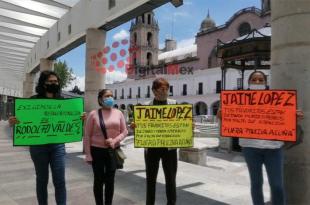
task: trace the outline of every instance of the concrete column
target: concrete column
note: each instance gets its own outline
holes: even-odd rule
[[[310,87],[310,25],[310,1],[302,0],[276,0],[271,2],[272,24],[271,66],[271,88],[276,89],[296,89],[298,93],[298,108],[304,110],[305,118],[301,123],[305,134],[303,143],[285,152],[285,181],[287,197],[287,204],[293,204],[304,205],[309,204],[310,200],[310,138],[310,97],[309,93]]]
[[[34,82],[35,74],[31,73],[26,73],[26,77],[24,82],[23,83],[23,96],[24,98],[28,98],[33,95],[34,95]]]
[[[7,98],[8,96],[7,95],[3,95],[1,101],[2,102],[7,103]]]
[[[207,109],[208,111],[207,110],[207,115],[216,115],[216,113],[213,113],[211,104],[209,104]]]
[[[106,32],[102,30],[94,29],[88,29],[86,33],[86,55],[85,78],[85,111],[88,112],[94,109],[98,109],[97,95],[99,90],[105,88],[105,73],[101,72],[98,72],[95,67],[91,65],[91,59],[92,55],[97,55],[98,52],[103,50],[103,49],[105,45],[106,36]]]
[[[6,118],[6,109],[7,97],[5,94],[4,96],[4,91],[3,93],[2,95],[1,93],[0,96],[0,122],[3,118],[4,121]],[[4,90],[4,89],[3,87],[3,92]]]
[[[41,72],[46,70],[50,70],[53,71],[54,69],[54,60],[50,60],[42,58],[40,60],[40,70]]]

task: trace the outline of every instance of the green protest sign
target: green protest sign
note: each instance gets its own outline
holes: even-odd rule
[[[134,136],[134,145],[136,148],[141,147],[149,147],[147,148],[156,147],[181,148],[193,146],[193,136],[192,105],[186,104],[180,105],[158,105],[152,106],[148,105],[144,106],[134,106],[134,122],[136,125]]]
[[[81,118],[83,111],[83,98],[75,98],[71,99],[15,99],[15,116],[21,122],[14,127],[13,145],[38,145],[70,142],[81,141],[83,134],[83,124]]]

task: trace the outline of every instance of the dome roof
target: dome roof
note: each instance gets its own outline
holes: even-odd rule
[[[207,17],[203,20],[201,24],[200,31],[205,31],[211,29],[209,28],[214,28],[216,25],[215,21],[211,18],[210,19],[209,10],[208,13]]]

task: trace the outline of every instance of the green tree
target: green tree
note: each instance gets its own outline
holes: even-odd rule
[[[76,79],[73,74],[72,68],[69,68],[65,61],[63,62],[59,61],[54,64],[54,71],[59,75],[60,79],[60,85],[62,89],[68,85],[74,80]]]

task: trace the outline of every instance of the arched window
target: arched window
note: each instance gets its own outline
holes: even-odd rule
[[[249,23],[245,22],[241,24],[238,29],[239,35],[242,36],[247,34],[251,32],[251,27]]]
[[[216,66],[218,66],[218,59],[216,55],[216,46],[211,52],[208,58],[208,68],[218,67]]]
[[[152,53],[147,53],[147,64],[148,66],[152,65]]]
[[[129,99],[133,98],[132,97],[132,88],[129,88],[129,95],[126,97]]]
[[[150,26],[151,22],[151,16],[152,15],[148,14],[148,23]]]
[[[133,42],[135,46],[137,43],[137,33],[134,33],[134,37]]]
[[[217,101],[212,104],[212,109],[213,115],[216,115],[220,106],[219,107],[220,103],[221,102]]]
[[[183,86],[182,95],[185,96],[187,95],[187,84],[183,84]]]
[[[148,46],[152,46],[152,34],[153,33],[149,32],[147,34],[147,40]]]

